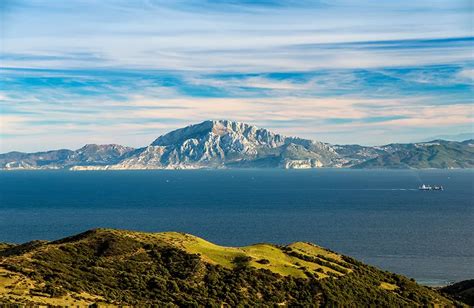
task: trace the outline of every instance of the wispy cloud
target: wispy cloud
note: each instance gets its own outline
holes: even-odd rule
[[[465,68],[460,71],[459,71],[457,76],[463,79],[467,79],[472,82],[474,82],[474,68]]]
[[[173,1],[155,1],[149,0],[130,3],[119,1],[80,1],[57,3],[46,1],[8,2],[3,11],[5,26],[3,31],[4,53],[11,55],[2,61],[4,66],[51,67],[135,67],[165,69],[272,71],[277,70],[300,70],[322,68],[344,68],[431,64],[467,60],[471,58],[472,33],[469,28],[472,14],[469,4],[463,1],[433,2],[400,1],[396,4],[365,2],[356,5],[349,1]]]
[[[135,146],[144,145],[166,130],[210,118],[226,118],[253,123],[283,132],[333,142],[383,143],[472,130],[473,112],[472,8],[467,1],[296,1],[262,0],[195,1],[191,0],[95,1],[89,0],[56,2],[37,0],[2,1],[0,71],[1,151],[16,149],[35,150],[56,147],[78,147],[85,142],[117,142]]]

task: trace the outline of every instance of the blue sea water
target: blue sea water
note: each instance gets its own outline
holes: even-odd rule
[[[423,171],[401,170],[366,170],[314,169],[310,170],[199,170],[177,171],[96,171],[92,172],[36,171],[0,172],[0,241],[19,243],[36,239],[56,239],[97,227],[106,227],[147,231],[178,231],[191,233],[219,244],[232,246],[263,242],[284,244],[296,241],[310,241],[344,254],[352,256],[370,264],[414,278],[423,284],[440,285],[448,282],[474,278],[474,170],[429,170]],[[416,190],[421,183],[443,185],[446,190],[438,192],[425,192]]]

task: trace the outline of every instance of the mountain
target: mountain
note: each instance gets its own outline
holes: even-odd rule
[[[465,133],[456,134],[444,135],[440,135],[429,138],[427,138],[424,140],[421,141],[427,142],[433,140],[442,140],[457,141],[461,142],[465,140],[474,139],[474,132],[467,132]]]
[[[5,170],[20,169],[60,169],[83,170],[158,169],[238,168],[316,168],[320,167],[351,168],[474,168],[473,141],[469,140],[462,142],[451,142],[440,140],[424,143],[402,144],[393,144],[375,147],[356,145],[332,145],[327,143],[294,137],[289,137],[247,124],[225,120],[218,121],[207,121],[175,130],[159,137],[146,147],[135,149],[118,145],[87,145],[75,151],[62,150],[34,153],[12,152],[0,155],[0,168]]]
[[[384,271],[310,243],[298,242],[284,246],[262,243],[244,247],[223,247],[188,234],[171,232],[159,233],[148,233],[103,229],[97,229],[52,242],[35,241],[20,245],[0,245],[0,305],[21,305],[82,306],[94,304],[137,306],[182,307],[229,307],[279,306],[290,307],[341,306],[362,307],[453,306],[457,303],[429,288],[421,286],[406,277]]]
[[[15,152],[11,152],[3,154],[0,154],[0,165],[2,169],[58,169],[63,168],[68,160],[69,156],[73,153],[73,151],[65,149],[55,150],[45,152],[29,153]]]
[[[248,124],[223,120],[224,121],[207,121],[176,130],[159,137],[147,147],[142,149],[114,166],[110,166],[110,169],[183,169],[237,167],[276,167],[291,168],[328,166],[338,155],[330,146],[321,142],[283,136]]]
[[[462,142],[458,142],[441,140],[435,140],[429,142],[409,144],[393,144],[380,147],[385,152],[373,158],[354,166],[354,168],[395,168],[399,169],[414,168],[418,169],[431,168],[474,168],[474,140],[467,140]]]
[[[123,157],[135,149],[115,144],[102,145],[89,144],[75,151],[63,149],[44,152],[31,153],[11,152],[0,155],[0,169],[66,169],[74,166],[89,165],[104,165],[117,163]]]

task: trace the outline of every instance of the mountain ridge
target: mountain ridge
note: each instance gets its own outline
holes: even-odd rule
[[[289,137],[245,123],[226,120],[208,120],[203,122],[174,130],[160,136],[147,146],[136,149],[115,144],[101,145],[89,144],[75,151],[65,149],[33,153],[10,152],[0,155],[0,169],[7,170],[55,169],[88,170],[158,169],[242,168],[283,168],[287,169],[328,167],[335,168],[474,168],[474,140],[467,140],[462,142],[439,140],[416,143],[395,143],[381,146],[337,145],[296,137]]]

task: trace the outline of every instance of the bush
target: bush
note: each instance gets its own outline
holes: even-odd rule
[[[232,262],[236,267],[238,269],[245,268],[249,267],[250,263],[250,262],[252,259],[251,257],[244,255],[239,255],[235,257]]]

